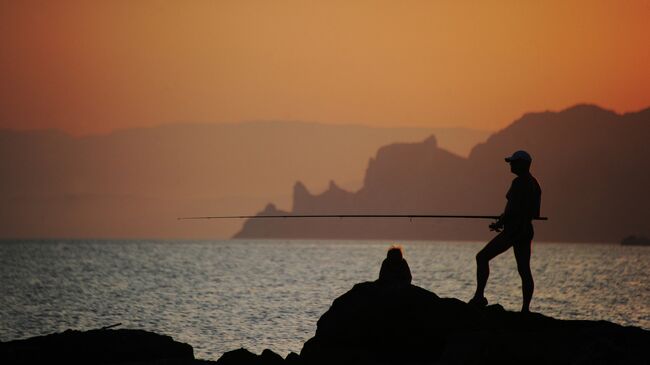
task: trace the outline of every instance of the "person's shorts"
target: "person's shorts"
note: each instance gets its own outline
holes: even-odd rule
[[[517,225],[505,226],[503,232],[505,236],[512,240],[514,245],[521,245],[530,244],[534,236],[534,231],[533,227],[532,222],[528,222],[521,224]]]

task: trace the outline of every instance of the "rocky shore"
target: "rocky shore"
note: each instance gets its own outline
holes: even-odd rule
[[[141,330],[125,329],[97,329],[99,330],[81,331],[68,330],[63,332],[21,340],[0,343],[0,364],[12,364],[190,364],[195,363],[192,346],[175,341],[171,337]]]
[[[439,297],[434,293],[413,285],[387,285],[376,282],[359,283],[334,301],[330,309],[319,319],[315,336],[306,342],[299,354],[291,353],[285,359],[267,349],[258,356],[242,348],[225,353],[215,362],[194,359],[191,345],[174,341],[171,337],[138,330],[115,330],[71,331],[23,340],[0,343],[0,364],[42,364],[46,363],[87,364],[178,364],[216,363],[220,365],[331,364],[616,364],[650,364],[650,332],[636,327],[625,327],[606,321],[559,320],[535,313],[527,314],[505,311],[499,304],[481,308],[473,307],[457,299]]]

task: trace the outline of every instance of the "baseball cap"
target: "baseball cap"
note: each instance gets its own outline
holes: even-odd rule
[[[504,161],[509,162],[517,160],[521,160],[525,161],[532,162],[532,158],[528,152],[521,150],[519,150],[515,152],[510,157],[506,157]]]

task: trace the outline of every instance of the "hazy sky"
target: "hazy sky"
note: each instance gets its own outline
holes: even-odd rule
[[[0,1],[0,127],[27,129],[58,128],[77,134],[104,132],[120,128],[176,122],[232,122],[248,120],[288,119],[336,123],[358,123],[376,126],[463,126],[486,129],[501,128],[525,112],[564,108],[580,102],[591,102],[620,112],[637,110],[650,105],[650,1],[333,1],[251,1],[243,0],[221,1]]]

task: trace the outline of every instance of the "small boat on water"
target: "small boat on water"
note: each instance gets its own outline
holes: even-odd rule
[[[621,241],[621,245],[638,246],[650,246],[650,238],[643,236],[639,236],[631,235],[626,237]]]

